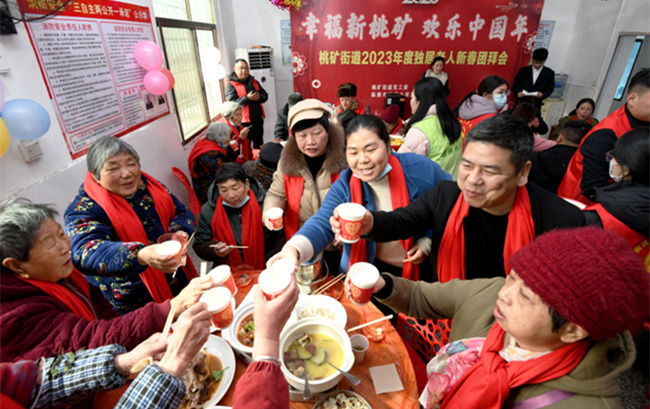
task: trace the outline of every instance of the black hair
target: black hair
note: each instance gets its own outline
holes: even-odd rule
[[[619,138],[614,147],[612,153],[616,160],[620,165],[628,168],[632,177],[633,182],[645,185],[649,185],[650,171],[649,163],[650,157],[650,128],[646,127],[639,127],[624,134]]]
[[[538,61],[545,61],[548,57],[548,50],[545,48],[539,48],[534,50],[532,55],[532,59]]]
[[[564,139],[568,142],[575,145],[579,145],[582,140],[587,133],[591,130],[592,126],[586,122],[577,120],[575,121],[569,121],[565,123],[559,131],[559,134],[563,135]]]
[[[550,316],[551,314],[552,328],[552,332],[557,333],[563,325],[570,321],[568,321],[568,320],[558,313],[555,309],[550,306],[548,307]]]
[[[299,132],[312,127],[320,123],[324,127],[327,132],[329,132],[329,117],[327,113],[323,113],[323,114],[320,118],[312,119],[308,119],[302,120],[294,124],[291,130],[292,134]]]
[[[339,86],[336,94],[337,98],[344,97],[356,97],[357,93],[357,87],[354,83],[348,82],[340,85]]]
[[[345,110],[336,116],[337,123],[338,122],[344,129],[346,127],[348,123],[358,115],[354,110]]]
[[[436,56],[432,61],[430,65],[430,68],[433,68],[433,64],[434,66],[436,62],[441,61],[443,62],[443,66],[444,66],[445,60],[444,58],[440,56]]]
[[[376,134],[386,145],[388,147],[390,143],[390,137],[387,129],[383,121],[378,116],[363,114],[365,115],[359,115],[350,121],[345,128],[345,136],[346,144],[350,135],[362,129],[368,130]]]
[[[635,92],[641,95],[646,93],[650,88],[650,68],[643,68],[632,77],[629,85],[628,92]]]
[[[436,105],[436,114],[440,121],[443,132],[452,145],[461,135],[461,124],[452,111],[447,103],[446,94],[441,81],[436,78],[430,77],[420,79],[415,85],[413,92],[420,103],[416,111],[409,120],[406,132],[408,132],[413,125],[425,118],[429,109],[432,105]]]
[[[520,102],[510,113],[511,115],[516,117],[528,124],[536,118],[538,113],[536,107],[532,103],[526,102]]]
[[[519,172],[529,159],[533,149],[534,143],[533,133],[526,123],[514,116],[507,114],[501,114],[486,119],[474,126],[466,136],[465,141],[466,146],[471,142],[480,142],[492,144],[507,150],[511,151],[511,155],[510,162],[514,164],[517,172]]]
[[[453,110],[454,115],[458,116],[458,112],[460,107],[466,102],[466,100],[470,107],[472,105],[471,96],[476,95],[483,96],[484,93],[491,94],[495,89],[504,84],[508,86],[508,82],[503,78],[497,75],[490,75],[482,80],[479,85],[477,91],[473,91],[467,94]]]
[[[596,110],[595,109],[595,102],[593,99],[589,98],[582,98],[582,99],[578,101],[574,110],[572,110],[569,114],[569,116],[576,115],[578,107],[579,108],[584,102],[589,103],[592,107],[592,111]]]
[[[238,58],[237,60],[236,58],[234,65],[235,65],[239,62],[245,62],[249,67],[249,65],[248,61],[242,58]]]
[[[227,162],[220,166],[215,175],[214,183],[218,185],[232,179],[245,183],[247,179],[246,173],[240,165],[236,163],[232,162]]]

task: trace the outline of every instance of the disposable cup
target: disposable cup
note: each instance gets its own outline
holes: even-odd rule
[[[170,256],[174,258],[179,265],[181,262],[182,256],[181,252],[182,248],[182,244],[178,241],[174,240],[168,240],[170,241],[165,241],[157,245],[156,249],[156,253],[162,256]]]
[[[206,291],[201,297],[199,301],[204,302],[208,305],[208,309],[211,314],[210,320],[213,326],[219,329],[223,329],[231,324],[233,320],[233,311],[231,301],[232,294],[228,288],[224,286],[218,286]]]
[[[229,143],[233,151],[238,151],[239,147],[237,141],[235,139],[231,139]]]
[[[276,271],[277,271],[288,274],[293,274],[296,270],[296,265],[290,260],[282,258],[279,259],[278,259],[271,265],[270,269]]]
[[[366,210],[362,205],[355,203],[343,203],[337,207],[339,216],[340,230],[339,237],[345,243],[354,243],[359,240],[362,223]]]
[[[384,339],[389,328],[388,320],[384,320],[366,326],[362,328],[363,334],[367,337],[369,341],[374,342],[380,342]],[[364,309],[362,323],[372,322],[378,318],[374,315],[370,315],[368,309]]]
[[[278,269],[271,268],[263,271],[258,278],[258,283],[266,298],[268,300],[274,299],[285,291],[291,282],[291,274],[285,271]]]
[[[218,285],[222,285],[228,288],[233,295],[236,294],[237,290],[233,276],[231,272],[230,266],[226,265],[220,265],[213,269],[208,273],[214,283]]]
[[[284,209],[277,207],[273,207],[268,210],[266,214],[269,221],[273,228],[272,230],[278,230],[282,229],[283,225],[283,217]]]
[[[372,296],[374,287],[379,278],[379,270],[373,265],[366,262],[359,262],[352,265],[349,270],[348,274],[350,277],[350,298],[352,302],[359,305],[363,305],[369,302]]]
[[[369,345],[369,341],[364,335],[356,334],[352,336],[351,335],[350,340],[352,349],[355,359],[355,363],[361,363],[364,361],[366,353],[368,349]]]

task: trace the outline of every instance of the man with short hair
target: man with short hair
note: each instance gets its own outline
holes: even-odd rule
[[[256,179],[247,177],[241,165],[231,162],[222,165],[215,174],[215,179],[208,192],[208,201],[202,208],[199,216],[193,248],[198,256],[205,260],[212,261],[217,265],[226,264],[233,266],[247,264],[256,269],[263,269],[265,265],[265,260],[275,252],[273,246],[279,233],[270,231],[263,226],[261,209],[265,195],[264,189]]]
[[[544,66],[545,62],[548,57],[548,50],[545,48],[539,48],[533,51],[532,58],[532,63],[530,66],[522,67],[518,72],[512,84],[512,90],[517,98],[517,104],[521,98],[528,96],[534,97],[535,106],[539,112],[544,99],[550,96],[554,89],[555,85],[555,74],[553,70]]]
[[[242,127],[252,126],[248,135],[255,149],[259,149],[263,143],[263,126],[265,115],[262,104],[268,100],[268,94],[256,79],[250,75],[249,65],[245,59],[237,59],[235,63],[234,70],[230,75],[228,84],[225,92],[226,100],[238,102],[243,108],[242,115]]]
[[[557,189],[563,178],[568,165],[582,140],[592,127],[584,121],[570,121],[565,123],[559,131],[556,145],[546,150],[533,153],[531,157],[532,166],[529,176],[529,181],[538,185],[553,193],[557,193]]]
[[[614,233],[593,227],[559,229],[540,236],[531,244],[517,251],[510,260],[511,271],[507,277],[439,283],[415,282],[383,273],[373,291],[377,299],[394,310],[418,318],[453,318],[449,342],[428,365],[428,384],[419,401],[428,409],[439,403],[441,408],[493,408],[512,407],[569,409],[580,408],[603,409],[621,407],[617,377],[633,364],[635,357],[634,343],[628,329],[637,329],[648,310],[649,275],[645,272],[642,263],[621,238]],[[346,279],[346,293],[351,287]]]
[[[609,174],[609,164],[605,156],[614,146],[617,140],[624,134],[629,131],[643,126],[648,127],[650,123],[650,68],[644,68],[633,76],[630,82],[626,99],[626,104],[613,112],[595,126],[583,140],[568,166],[567,171],[558,189],[558,194],[563,197],[578,200],[589,205],[594,200],[594,189],[612,183]]]
[[[444,282],[456,278],[467,279],[503,276],[510,271],[508,261],[511,255],[541,233],[560,227],[584,226],[584,216],[576,207],[537,186],[527,184],[531,164],[529,159],[533,146],[533,135],[526,124],[511,115],[499,115],[485,120],[474,127],[467,135],[457,181],[442,181],[435,187],[407,206],[390,212],[367,211],[361,230],[371,240],[382,242],[408,238],[421,235],[429,229],[433,230],[432,245],[430,256],[432,266],[437,266],[438,280]],[[330,220],[335,234],[341,230],[335,214]]]

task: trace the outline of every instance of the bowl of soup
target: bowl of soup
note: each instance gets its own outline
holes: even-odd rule
[[[242,352],[251,354],[253,350],[253,345],[255,328],[253,319],[254,309],[254,303],[241,305],[235,312],[232,325],[231,324],[229,337],[234,348]]]
[[[322,318],[306,318],[293,323],[284,328],[280,337],[280,353],[281,369],[286,379],[291,386],[300,391],[304,390],[304,376],[306,371],[309,377],[309,384],[311,392],[320,392],[325,391],[337,385],[343,376],[331,366],[326,364],[325,360],[345,371],[349,371],[353,367],[354,359],[349,337],[344,329],[333,321]]]

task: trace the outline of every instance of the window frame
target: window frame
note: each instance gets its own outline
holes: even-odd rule
[[[213,36],[214,46],[218,48],[218,43],[217,28],[216,24],[173,19],[161,17],[156,17],[156,23],[161,41],[163,54],[164,52],[165,61],[169,61],[163,30],[163,28],[172,28],[187,29],[192,32],[193,42],[195,53],[197,59],[198,73],[201,85],[202,99],[205,108],[207,124],[193,134],[188,136],[184,133],[178,108],[175,90],[171,89],[175,112],[178,123],[182,146],[187,145],[204,132],[214,120],[220,117],[219,112],[213,117],[210,116],[210,112],[205,81],[203,75],[203,70],[200,53],[198,39],[196,34],[197,30],[211,31]],[[225,102],[225,89],[224,78],[219,81],[222,102]]]

